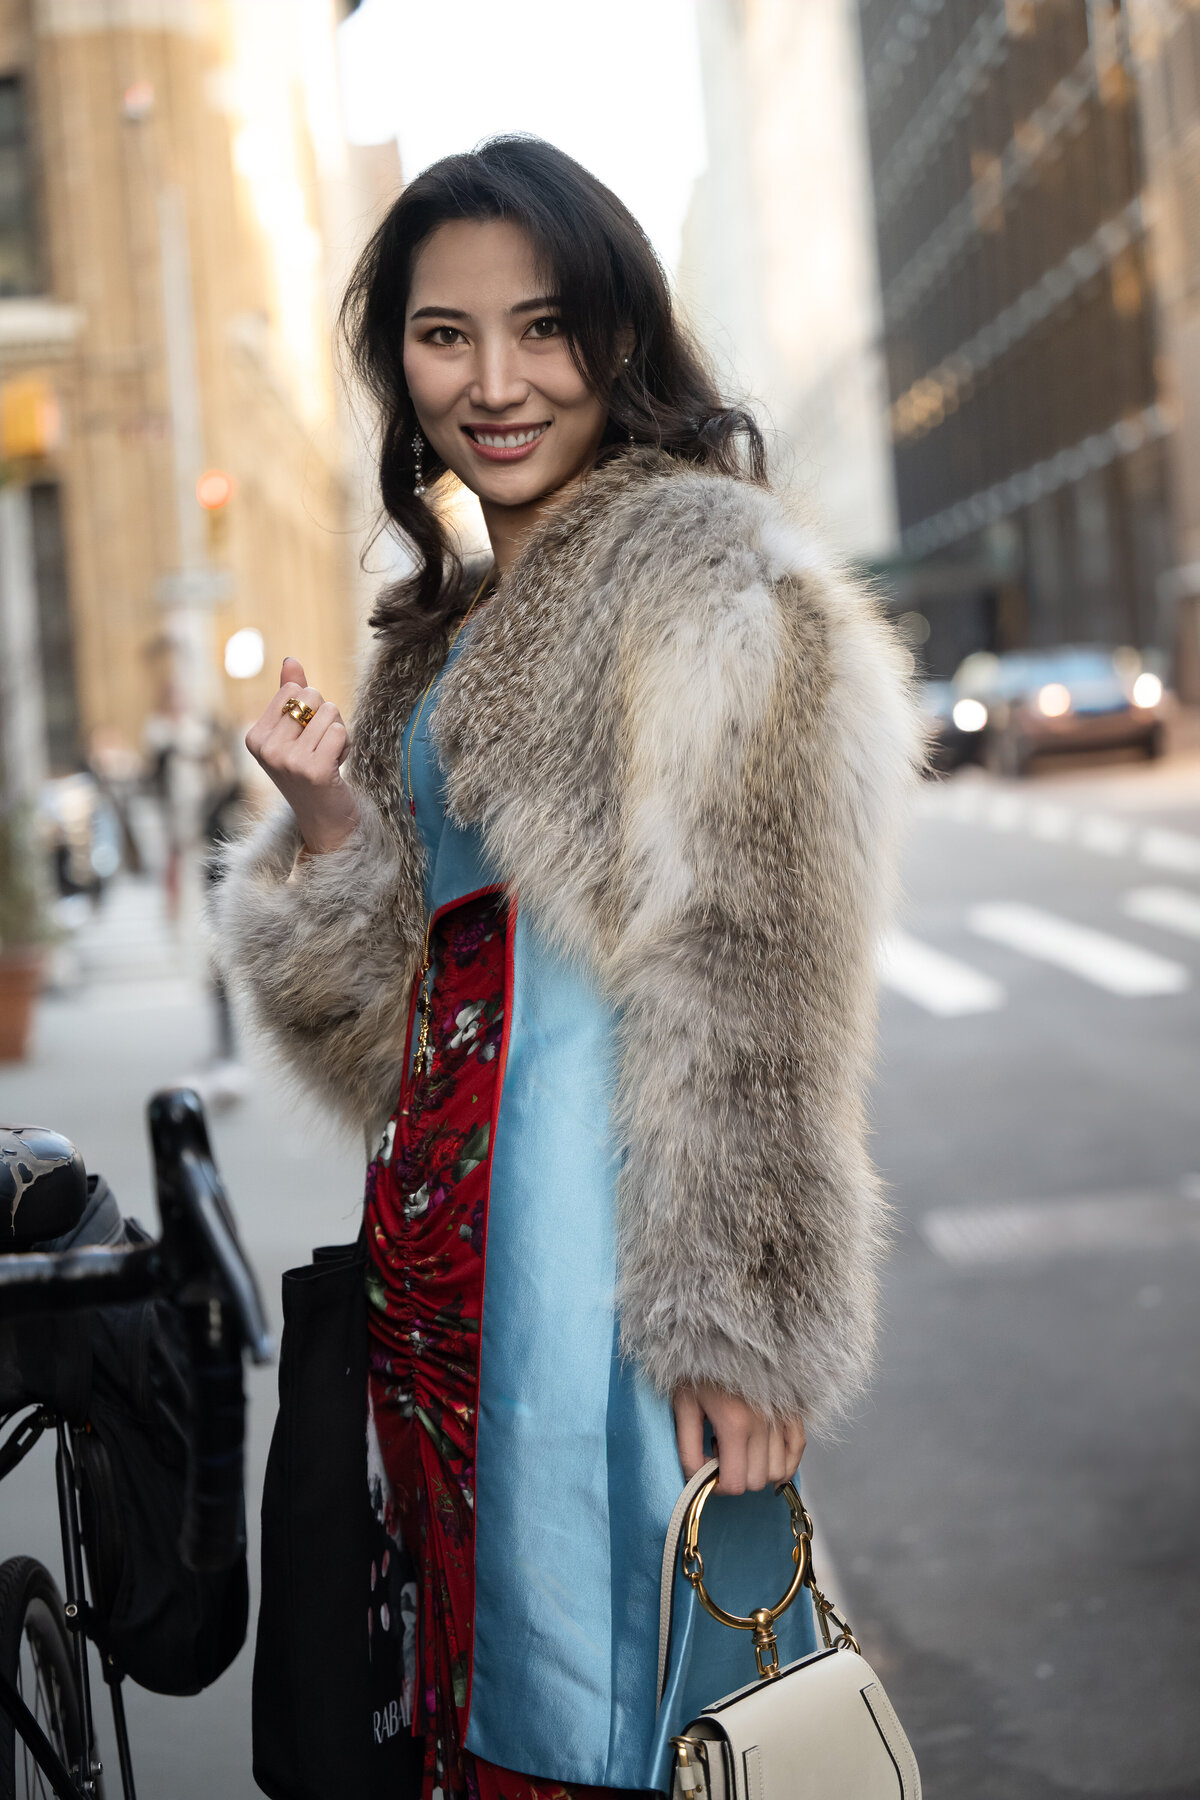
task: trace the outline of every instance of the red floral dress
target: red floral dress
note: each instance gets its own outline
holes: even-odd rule
[[[411,1656],[406,1683],[413,1733],[424,1738],[424,1800],[565,1800],[609,1792],[516,1775],[472,1756],[462,1745],[469,1705],[474,1607],[475,1448],[485,1233],[491,1151],[501,1074],[506,986],[508,911],[503,895],[490,890],[441,913],[431,934],[432,1014],[424,1067],[414,1068],[368,1173],[365,1211],[368,1247],[369,1395],[374,1444],[381,1466],[372,1470],[372,1487],[387,1535],[407,1549],[417,1570],[414,1628],[405,1633]],[[386,1552],[371,1581],[386,1576]]]

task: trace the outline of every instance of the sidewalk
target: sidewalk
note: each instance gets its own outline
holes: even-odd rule
[[[203,1068],[213,1052],[214,1024],[195,932],[172,933],[154,883],[126,880],[114,884],[103,910],[79,932],[67,980],[40,1002],[31,1056],[24,1064],[0,1066],[0,1119],[45,1124],[62,1131],[77,1145],[88,1167],[106,1174],[124,1209],[157,1228],[144,1109],[150,1094]],[[313,1244],[349,1238],[357,1231],[363,1176],[361,1143],[324,1122],[310,1103],[297,1105],[253,1055],[247,1099],[209,1117],[216,1158],[277,1333],[280,1272],[309,1256]],[[249,1724],[251,1643],[216,1686],[195,1699],[170,1700],[129,1689],[128,1704],[139,1792],[179,1800],[253,1800]],[[52,1447],[45,1442],[4,1486],[0,1531],[0,1560],[19,1552],[38,1555],[61,1581],[61,1553],[54,1505]],[[258,1498],[274,1411],[276,1370],[268,1367],[250,1377],[247,1486],[252,1580],[256,1586]],[[115,1770],[103,1684],[96,1680],[96,1711],[106,1763]]]

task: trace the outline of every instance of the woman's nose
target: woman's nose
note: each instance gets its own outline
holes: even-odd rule
[[[500,412],[522,403],[529,393],[529,384],[521,374],[518,357],[513,349],[503,344],[480,345],[469,397],[472,404],[490,412]]]

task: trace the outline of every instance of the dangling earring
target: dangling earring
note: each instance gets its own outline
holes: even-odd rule
[[[629,428],[628,435],[628,442],[632,445],[635,441],[633,431]],[[625,368],[629,366],[630,359],[628,355],[622,356],[622,363]]]
[[[423,456],[424,442],[423,435],[419,429],[414,434],[412,441],[412,447],[415,464],[415,481],[413,491],[414,495],[419,498],[424,496],[426,492],[423,471]]]

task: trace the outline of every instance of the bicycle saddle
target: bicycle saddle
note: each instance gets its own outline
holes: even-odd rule
[[[63,1136],[42,1126],[0,1126],[0,1253],[26,1250],[39,1243],[65,1235],[79,1223],[88,1201],[87,1177],[83,1161],[73,1144]]]

